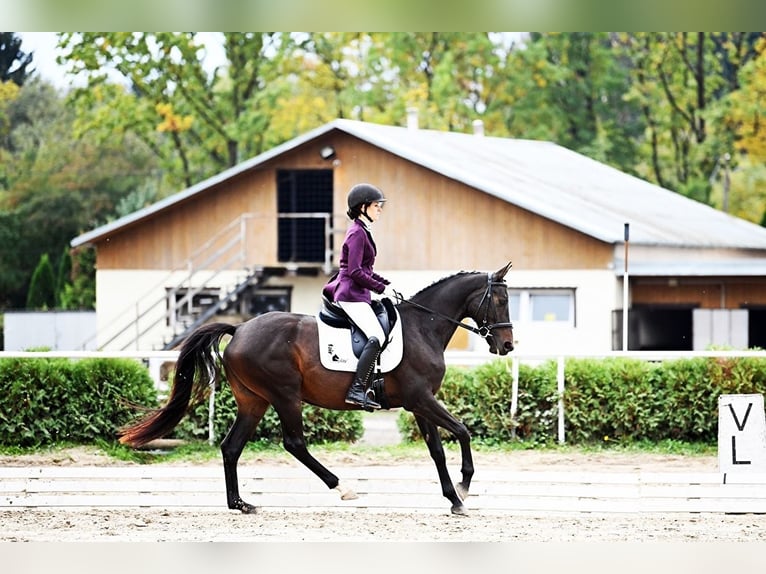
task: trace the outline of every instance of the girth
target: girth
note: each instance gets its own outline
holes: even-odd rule
[[[350,329],[353,353],[358,358],[367,341],[366,336],[341,307],[323,296],[321,308],[318,315],[320,320],[332,328]],[[373,300],[371,306],[385,335],[385,341],[381,342],[381,350],[385,349],[388,344],[390,334],[396,324],[397,314],[393,303],[387,297],[380,300]]]

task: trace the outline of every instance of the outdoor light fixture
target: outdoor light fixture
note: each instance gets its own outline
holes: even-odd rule
[[[319,152],[321,158],[325,160],[329,160],[335,157],[336,153],[335,148],[330,145],[326,145],[321,148]]]

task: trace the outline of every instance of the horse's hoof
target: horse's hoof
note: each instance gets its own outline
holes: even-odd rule
[[[258,512],[259,508],[243,501],[244,500],[239,499],[229,504],[229,508],[233,510],[238,510],[244,514],[254,514]]]
[[[358,495],[351,489],[347,489],[339,484],[335,488],[340,494],[342,500],[346,501],[347,500],[354,500],[358,499]]]
[[[247,503],[243,503],[243,504],[240,508],[241,513],[246,514],[256,514],[260,508]]]
[[[452,506],[451,511],[453,515],[463,516],[467,516],[468,514],[465,508],[462,504],[457,504]]]
[[[459,499],[464,500],[467,498],[468,494],[468,488],[466,487],[461,483],[457,483],[456,485],[455,483],[455,488],[457,495],[461,498]]]

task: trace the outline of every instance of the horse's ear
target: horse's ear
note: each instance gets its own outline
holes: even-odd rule
[[[512,266],[512,262],[509,261],[505,266],[494,273],[493,278],[492,276],[493,281],[503,281],[507,273]]]

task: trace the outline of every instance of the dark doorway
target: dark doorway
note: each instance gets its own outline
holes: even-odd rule
[[[762,349],[766,349],[766,307],[748,307],[748,347],[752,348],[756,347]]]
[[[632,307],[629,312],[628,350],[642,350],[683,351],[693,349],[693,306],[667,306],[659,305]],[[613,349],[622,350],[622,310],[614,311],[613,330]]]
[[[280,216],[278,223],[278,258],[279,262],[320,263],[325,262],[327,234],[325,218],[313,216],[308,214],[324,214],[331,216],[333,209],[333,170],[310,170],[277,170],[278,212]],[[329,245],[331,251],[333,246]]]
[[[253,317],[274,311],[290,311],[291,303],[291,287],[261,287],[250,291],[245,295],[244,302],[243,315],[247,317]]]

